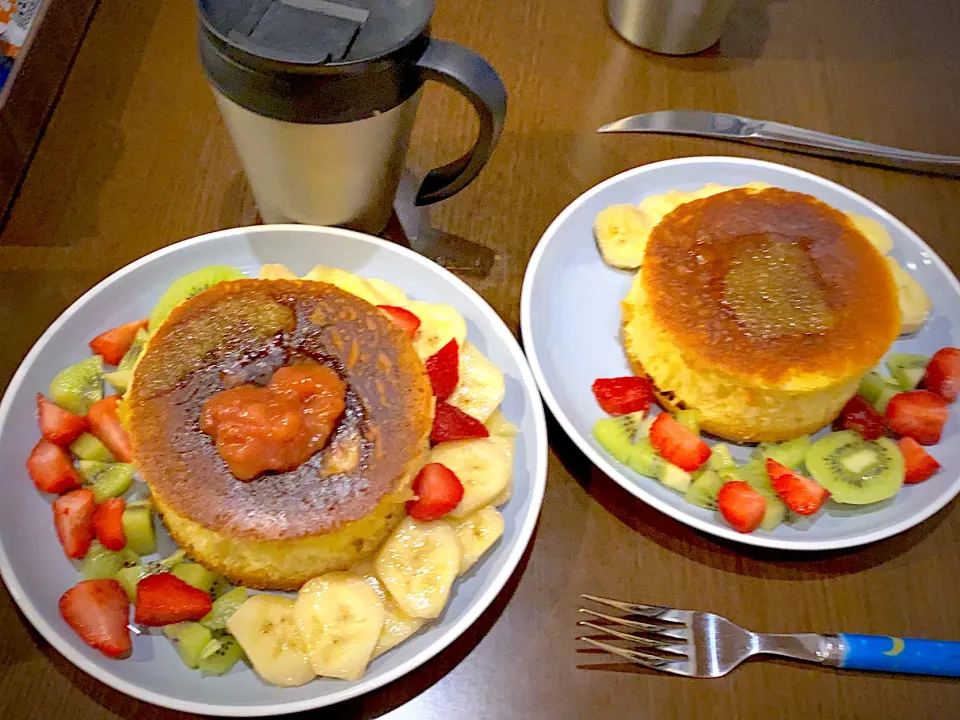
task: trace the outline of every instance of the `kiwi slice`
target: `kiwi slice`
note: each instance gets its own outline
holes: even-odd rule
[[[693,481],[685,493],[685,499],[688,503],[711,510],[717,509],[717,495],[724,482],[719,473],[709,468]]]
[[[762,443],[755,448],[754,457],[761,460],[770,458],[789,468],[797,468],[803,463],[806,454],[811,444],[811,439],[809,435],[804,435],[794,439],[778,443]]]
[[[677,422],[688,429],[692,432],[699,435],[700,431],[700,412],[695,409],[684,409],[679,411],[674,415]]]
[[[228,580],[222,575],[215,572],[214,579],[208,592],[214,601],[231,591],[232,586]]]
[[[187,668],[195,669],[198,667],[201,656],[205,649],[213,640],[213,636],[210,630],[198,623],[181,623],[175,634],[176,638],[177,651]]]
[[[104,379],[120,394],[125,393],[129,388],[132,378],[134,369],[149,340],[149,333],[144,329],[138,330],[133,342],[119,363],[115,371],[104,374]]]
[[[743,465],[732,468],[725,468],[718,471],[724,481],[740,481],[747,482],[750,486],[766,495],[777,496],[765,468],[765,460],[754,458]]]
[[[135,466],[129,463],[114,463],[85,460],[80,460],[78,464],[78,469],[85,482],[90,485],[95,497],[95,502],[100,503],[109,498],[122,496],[129,489],[133,481]]]
[[[228,672],[241,659],[241,650],[239,645],[233,637],[227,634],[215,634],[213,641],[202,651],[198,663],[198,669],[202,672],[218,675],[222,675]]]
[[[139,556],[126,548],[118,552],[109,550],[95,540],[91,545],[81,565],[81,571],[85,579],[105,579],[114,578],[121,569],[138,565],[140,561]]]
[[[592,432],[595,438],[618,462],[625,463],[630,455],[634,443],[641,439],[641,428],[644,418],[644,412],[636,412],[626,415],[601,419],[595,423]]]
[[[152,509],[144,507],[133,507],[124,509],[122,517],[122,524],[128,547],[140,555],[148,555],[156,551],[156,536]]]
[[[186,275],[174,281],[160,298],[149,317],[149,332],[155,331],[169,315],[172,310],[178,305],[205,290],[220,282],[238,279],[243,276],[239,269],[229,266],[214,265],[202,268]]]
[[[177,565],[171,570],[172,574],[179,578],[188,584],[205,592],[209,593],[213,582],[215,578],[215,574],[197,563],[189,562],[185,562]]]
[[[113,456],[102,442],[90,433],[82,433],[70,446],[71,452],[81,461],[95,462],[99,465],[104,465],[115,462]],[[84,471],[81,467],[81,473]]]
[[[229,619],[247,599],[247,589],[239,587],[227,592],[214,601],[211,611],[199,621],[211,630],[221,630],[226,628],[226,624]]]
[[[899,381],[876,372],[869,372],[862,379],[857,394],[863,397],[869,402],[883,415],[890,398],[901,391]]]
[[[760,526],[763,530],[773,530],[784,521],[787,511],[787,507],[778,496],[768,494],[761,492],[766,501],[766,508]]]
[[[685,494],[692,482],[692,474],[666,461],[658,477],[658,478],[664,485]]]
[[[860,505],[878,502],[894,496],[902,486],[905,473],[903,457],[895,443],[887,437],[867,442],[860,434],[853,431],[842,431],[829,434],[816,441],[807,453],[806,462],[807,468],[813,479],[829,491],[833,500],[839,503]]]
[[[930,360],[927,356],[916,354],[894,353],[888,357],[885,363],[891,375],[899,385],[899,389],[905,392],[914,390],[918,387],[924,376]]]
[[[633,445],[630,455],[627,460],[627,465],[637,473],[653,478],[661,478],[667,463],[656,451],[647,437],[643,437]]]
[[[103,398],[103,361],[100,356],[94,355],[64,369],[55,375],[49,387],[49,395],[55,404],[73,413],[84,416],[92,405]]]
[[[116,573],[116,578],[126,592],[131,601],[135,603],[136,599],[136,585],[146,576],[170,571],[184,556],[184,550],[178,550],[166,558],[145,564],[131,565],[122,568]]]
[[[707,462],[708,469],[713,470],[719,470],[725,468],[735,467],[735,462],[733,459],[728,446],[723,443],[717,443],[711,449],[711,454]]]

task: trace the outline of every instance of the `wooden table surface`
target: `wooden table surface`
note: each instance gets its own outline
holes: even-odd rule
[[[435,225],[495,249],[498,258],[487,277],[465,277],[518,332],[520,283],[527,259],[550,220],[585,189],[624,169],[671,157],[722,153],[783,162],[838,181],[889,209],[935,248],[955,270],[960,269],[960,181],[886,171],[696,139],[596,135],[597,126],[626,115],[656,109],[707,109],[775,120],[903,147],[960,155],[960,5],[950,0],[904,3],[899,0],[742,0],[719,46],[698,57],[672,58],[647,54],[624,43],[605,24],[601,3],[552,0],[439,0],[433,34],[474,47],[499,70],[510,94],[507,124],[499,147],[476,183],[432,212]],[[960,505],[956,501],[918,528],[863,549],[806,556],[746,549],[701,535],[634,500],[599,472],[551,425],[552,448],[546,497],[534,542],[508,587],[474,627],[435,660],[387,688],[331,709],[323,717],[419,719],[543,718],[953,718],[960,716],[960,683],[943,680],[850,673],[786,662],[753,662],[723,679],[696,681],[597,667],[598,657],[575,653],[578,595],[583,592],[720,612],[756,631],[844,631],[960,639]],[[102,0],[0,241],[0,383],[5,385],[28,348],[56,316],[95,282],[143,254],[192,235],[257,221],[251,196],[196,59],[193,8],[184,0]],[[77,671],[31,630],[5,591],[0,592],[0,718],[184,718],[140,703]],[[476,126],[467,104],[444,88],[430,87],[422,104],[408,164],[421,171],[454,157],[471,141]]]

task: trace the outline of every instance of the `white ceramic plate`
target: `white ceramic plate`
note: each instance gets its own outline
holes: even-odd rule
[[[940,443],[929,451],[944,466],[936,476],[921,484],[904,488],[894,499],[859,509],[829,503],[812,523],[784,524],[774,530],[739,534],[712,512],[686,503],[681,495],[613,460],[591,436],[593,423],[604,415],[592,395],[591,384],[596,378],[631,375],[619,338],[620,302],[627,293],[634,273],[612,269],[602,262],[592,231],[595,215],[609,204],[637,203],[644,197],[673,189],[693,191],[710,182],[736,187],[756,180],[791,190],[807,193],[843,211],[854,211],[882,222],[894,241],[893,256],[920,281],[933,302],[933,313],[920,333],[897,342],[892,351],[929,354],[944,346],[960,346],[960,285],[944,262],[908,227],[877,205],[843,187],[806,172],[771,163],[728,157],[693,157],[660,162],[626,171],[588,190],[568,206],[545,231],[528,265],[522,291],[521,316],[524,347],[545,401],[562,427],[589,459],[631,494],[683,523],[715,535],[753,545],[794,550],[821,550],[856,546],[892,536],[922,522],[948,503],[960,490],[959,410],[954,409]],[[738,447],[739,459],[745,459],[749,451]]]
[[[322,707],[363,694],[396,679],[430,659],[462,634],[490,604],[513,572],[529,540],[542,503],[546,469],[546,433],[541,400],[519,345],[501,319],[478,294],[449,272],[409,250],[363,234],[332,228],[281,225],[227,230],[185,241],[148,255],[107,278],[79,299],[43,334],[16,372],[0,405],[0,455],[4,469],[4,498],[0,506],[0,569],[8,589],[28,619],[57,650],[82,670],[120,691],[149,702],[183,711],[226,716],[264,716]],[[132,658],[112,661],[84,644],[58,615],[58,598],[77,581],[79,575],[58,544],[51,519],[50,499],[37,492],[23,466],[37,438],[34,394],[45,390],[56,371],[89,355],[87,341],[106,329],[146,315],[171,281],[188,272],[210,264],[232,264],[254,277],[263,263],[281,263],[302,274],[319,263],[394,282],[415,299],[451,304],[465,316],[469,339],[504,371],[506,377],[505,416],[519,427],[514,468],[514,495],[502,509],[506,531],[494,550],[455,584],[451,599],[442,616],[406,642],[373,661],[364,678],[354,682],[319,679],[299,688],[278,688],[263,683],[254,672],[241,662],[225,677],[205,677],[184,667],[171,643],[160,635],[135,637]]]

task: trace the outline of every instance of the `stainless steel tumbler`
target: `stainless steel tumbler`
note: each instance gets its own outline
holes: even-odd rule
[[[608,0],[607,9],[610,22],[619,34],[634,45],[659,53],[674,55],[685,55],[699,52],[715,44],[719,39],[725,22],[735,0]]]

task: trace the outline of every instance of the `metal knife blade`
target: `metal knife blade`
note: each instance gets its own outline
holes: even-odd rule
[[[960,177],[960,157],[934,154],[893,148],[797,127],[776,122],[757,120],[730,114],[701,111],[670,110],[639,114],[610,123],[598,129],[600,133],[634,132],[685,135],[711,138],[737,142],[895,169],[955,177]]]

